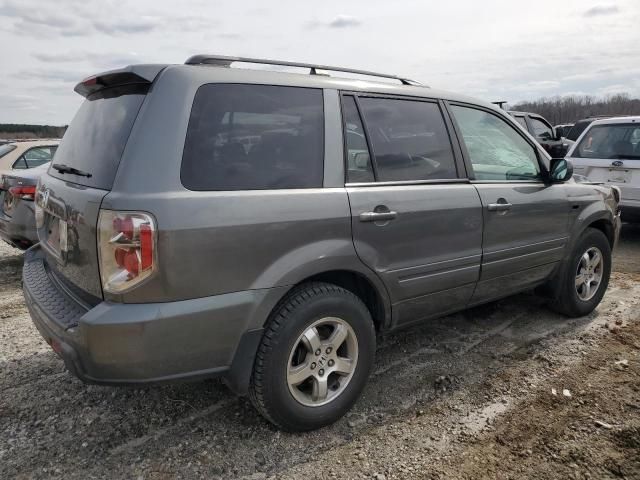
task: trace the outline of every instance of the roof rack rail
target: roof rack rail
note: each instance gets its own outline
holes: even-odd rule
[[[213,55],[207,55],[201,54],[192,56],[186,60],[185,64],[190,65],[199,65],[204,64],[228,67],[233,63],[239,62],[246,63],[283,66],[304,68],[308,68],[311,75],[316,75],[318,70],[323,70],[334,71],[398,80],[404,85],[423,86],[420,82],[393,75],[362,70],[323,65],[284,61],[266,59]]]

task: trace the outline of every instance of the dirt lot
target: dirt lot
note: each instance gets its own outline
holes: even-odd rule
[[[361,400],[347,417],[332,427],[304,435],[282,434],[261,419],[246,400],[233,397],[219,381],[136,389],[86,386],[65,371],[61,361],[40,338],[29,319],[20,289],[21,255],[15,250],[0,246],[0,478],[271,478],[433,478],[640,479],[640,228],[625,226],[609,290],[597,313],[571,322],[547,309],[541,299],[527,293],[379,339],[375,372]]]

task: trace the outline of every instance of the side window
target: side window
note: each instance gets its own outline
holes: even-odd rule
[[[534,136],[544,139],[549,139],[553,138],[553,135],[551,127],[541,120],[534,117],[530,117],[534,131]]]
[[[213,191],[308,188],[321,187],[323,179],[324,141],[323,95],[321,89],[256,85],[228,84],[209,84],[199,88],[195,96],[187,132],[181,168],[181,178],[185,187],[194,190],[209,190]]]
[[[463,136],[471,161],[476,179],[481,180],[538,180],[541,176],[536,153],[533,147],[511,126],[496,115],[477,109],[459,106],[451,106],[452,110]]]
[[[354,97],[350,96],[344,96],[342,103],[345,141],[347,152],[347,183],[370,182],[374,182],[374,174],[364,130],[356,105]]]
[[[438,104],[429,102],[382,98],[366,97],[359,99],[376,166],[377,181],[402,181],[457,178],[457,173],[450,139]]]
[[[528,129],[525,118],[524,116],[515,116],[516,121],[523,127],[525,131],[528,131]]]
[[[17,159],[14,163],[12,167],[14,169],[27,169],[28,167],[26,160],[24,155],[23,155]]]
[[[53,157],[53,155],[57,147],[51,147],[47,146],[45,147],[34,147],[25,152],[14,164],[12,168],[17,169],[24,169],[37,167],[50,161]]]

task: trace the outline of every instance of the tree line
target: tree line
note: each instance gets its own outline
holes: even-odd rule
[[[66,130],[66,126],[34,125],[26,124],[0,124],[0,138],[15,139],[40,138],[61,138]]]
[[[606,96],[602,98],[585,95],[558,96],[538,99],[534,101],[521,102],[513,106],[511,110],[525,111],[540,114],[553,124],[573,123],[580,119],[595,116],[640,115],[640,99],[632,97],[626,93]]]

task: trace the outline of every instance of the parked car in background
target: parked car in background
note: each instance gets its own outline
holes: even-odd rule
[[[567,137],[567,135],[570,130],[573,126],[575,124],[571,123],[567,123],[569,124],[561,124],[554,126],[555,132],[556,130],[556,135],[560,137]]]
[[[536,113],[524,112],[518,112],[511,110],[508,113],[528,132],[535,138],[538,142],[549,154],[553,158],[562,158],[565,154],[573,142],[563,138],[561,134],[554,129],[551,125],[543,116]]]
[[[59,140],[32,140],[28,141],[12,142],[0,146],[0,171],[16,169],[27,169],[36,167],[51,161],[59,144]]]
[[[512,111],[507,112],[515,118],[518,123],[536,139],[549,154],[553,158],[563,158],[573,142],[569,141],[561,135],[561,132],[557,132],[545,118],[537,114],[528,112]]]
[[[604,296],[611,268],[611,253],[620,229],[616,191],[610,187],[571,182],[571,163],[553,158],[505,112],[486,102],[421,86],[405,78],[350,69],[267,60],[198,55],[181,65],[135,65],[90,77],[74,88],[86,99],[74,118],[48,171],[41,178],[35,199],[39,244],[25,253],[23,280],[26,303],[37,329],[75,375],[90,383],[130,385],[221,376],[235,393],[248,394],[257,410],[281,429],[300,431],[326,426],[344,415],[359,398],[374,364],[377,332],[386,332],[537,287],[546,292],[553,307],[571,317],[589,314]],[[230,67],[234,62],[283,65],[305,70],[300,74]],[[315,74],[317,70],[342,72],[339,77]],[[369,80],[343,78],[345,74],[369,75]]]
[[[14,247],[25,249],[38,242],[35,221],[35,214],[34,201],[37,182],[41,175],[48,170],[49,162],[36,167],[23,170],[16,170],[0,173],[0,238]]]
[[[624,115],[601,115],[599,116],[591,116],[577,121],[567,134],[567,139],[575,142],[589,125],[593,122],[597,120],[609,118],[615,118],[624,117]]]
[[[623,220],[640,221],[640,116],[630,117],[609,118],[591,121],[566,156],[574,165],[575,172],[586,177],[592,182],[600,182],[618,187],[621,192],[621,200],[620,204]]]

